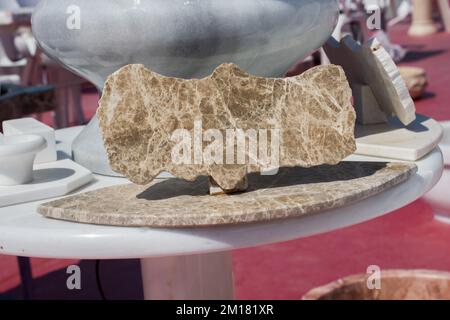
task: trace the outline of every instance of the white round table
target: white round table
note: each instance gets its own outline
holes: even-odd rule
[[[0,208],[0,254],[43,258],[114,259],[140,258],[141,262],[145,299],[233,299],[233,280],[230,250],[285,241],[314,235],[361,223],[388,213],[405,206],[419,198],[431,189],[440,179],[443,169],[443,160],[441,151],[437,149],[416,163],[419,171],[406,182],[378,195],[348,206],[305,217],[248,225],[191,229],[162,229],[113,227],[83,224],[47,219],[37,213],[36,209],[39,204],[48,200]],[[59,157],[69,157],[71,143],[83,127],[75,127],[57,131],[56,136],[58,143]],[[78,191],[81,192],[118,184],[128,183],[127,179],[96,176],[96,181]],[[390,160],[360,156],[351,156],[347,161],[376,161],[385,162]]]

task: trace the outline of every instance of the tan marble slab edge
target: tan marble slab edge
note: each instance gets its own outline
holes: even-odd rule
[[[40,206],[38,210],[45,217],[92,224],[122,226],[171,227],[175,228],[239,224],[299,217],[351,204],[387,190],[405,181],[418,170],[414,163],[343,162],[335,166],[325,165],[308,169],[302,168],[283,168],[277,176],[262,176],[256,173],[248,175],[249,189],[246,193],[217,196],[208,196],[208,177],[201,177],[193,182],[177,179],[155,181],[149,186],[140,186],[132,184],[111,187],[85,193],[46,203]]]

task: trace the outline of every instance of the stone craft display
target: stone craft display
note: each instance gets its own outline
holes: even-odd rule
[[[442,137],[442,129],[436,121],[416,114],[416,110],[411,94],[416,95],[426,84],[426,78],[422,75],[412,81],[403,77],[405,73],[398,68],[388,53],[375,38],[362,45],[354,41],[351,37],[347,36],[338,43],[333,37],[327,42],[324,48],[331,62],[342,66],[349,80],[352,89],[357,117],[357,125],[355,130],[357,149],[355,154],[410,161],[416,161],[432,151],[437,145]]]
[[[33,32],[40,46],[46,54],[102,89],[107,76],[126,65],[139,63],[162,75],[183,78],[200,78],[210,75],[216,67],[225,62],[235,63],[248,72],[260,76],[281,77],[298,61],[321,46],[329,37],[336,26],[339,10],[337,0],[210,0],[206,1],[160,0],[133,1],[125,0],[42,0],[34,11],[32,20]],[[95,173],[117,175],[109,166],[98,126],[98,120],[96,116],[75,141],[73,145],[73,154],[76,161]],[[162,104],[161,110],[168,109]]]
[[[12,186],[19,185],[31,182],[33,178],[33,164],[37,154],[46,148],[47,144],[45,139],[38,135],[26,135],[6,136],[0,135],[0,186]]]
[[[341,67],[332,65],[316,67],[296,77],[283,79],[260,78],[249,75],[232,64],[224,64],[217,68],[211,76],[200,80],[186,80],[162,76],[139,65],[129,65],[112,74],[106,83],[98,114],[105,144],[113,168],[124,174],[136,183],[110,187],[73,196],[43,204],[37,209],[44,217],[93,224],[134,227],[201,227],[261,222],[279,219],[296,218],[347,205],[380,193],[407,180],[418,168],[412,163],[354,162],[339,162],[355,150],[354,129],[356,114],[350,102],[351,90]],[[280,156],[279,168],[275,175],[261,175],[262,163],[236,165],[218,164],[189,164],[195,156],[195,150],[187,149],[188,163],[174,164],[172,156],[177,143],[172,140],[174,132],[179,129],[186,130],[189,142],[195,141],[195,129],[207,132],[217,127],[223,138],[227,129],[248,129],[279,130]],[[243,192],[211,196],[210,176],[224,192],[247,189]],[[165,169],[180,177],[164,180],[154,178]],[[253,153],[246,151],[245,160],[250,162]],[[227,152],[220,143],[221,149],[214,152],[223,155]],[[199,150],[205,151],[203,144],[201,140]],[[196,120],[203,124],[196,129]],[[167,108],[159,108],[163,101]]]
[[[30,184],[23,181],[15,185],[2,186],[2,162],[0,162],[0,208],[2,207],[46,199],[59,197],[67,195],[91,182],[94,178],[91,172],[69,159],[59,160],[60,161],[35,164],[33,168],[30,164],[29,175]],[[9,176],[13,167],[9,165]],[[23,175],[24,171],[19,172]]]
[[[4,123],[2,125],[3,129],[3,133],[7,136],[26,134],[41,135],[46,141],[47,147],[36,155],[35,164],[53,162],[57,160],[56,142],[55,135],[55,130],[47,125],[33,118],[21,118],[2,122]]]
[[[337,164],[356,150],[354,130],[356,116],[351,101],[351,91],[342,68],[332,65],[316,67],[296,77],[275,79],[251,76],[233,64],[225,64],[218,67],[211,76],[198,80],[186,80],[162,76],[147,69],[142,65],[129,65],[112,74],[106,82],[98,113],[102,134],[112,168],[139,185],[148,184],[162,172],[168,171],[177,177],[193,181],[200,176],[210,176],[224,192],[246,190],[245,174],[281,167],[310,167],[325,164]]]
[[[443,130],[441,126],[438,122],[431,118],[420,115],[417,115],[417,119],[410,126],[406,127],[397,119],[390,119],[389,123],[376,124],[368,126],[356,126],[357,149],[355,153],[357,154],[408,161],[416,161],[422,158],[431,152],[437,147],[443,136]]]
[[[166,0],[138,1],[42,0],[33,17],[33,30],[40,45],[48,55],[96,84],[103,92],[97,115],[73,144],[73,153],[76,161],[98,173],[110,175],[124,175],[135,183],[96,190],[41,205],[38,211],[46,217],[85,223],[121,226],[170,227],[193,227],[247,223],[299,217],[343,206],[377,194],[403,182],[416,172],[417,168],[413,163],[340,162],[356,150],[355,131],[356,114],[351,102],[352,92],[343,69],[335,65],[315,67],[293,78],[280,78],[297,62],[326,42],[336,25],[339,10],[336,0],[216,0],[202,1]],[[412,121],[409,106],[392,102],[384,107],[386,112],[397,113],[405,123]],[[154,180],[162,171],[168,171],[178,178]],[[371,85],[375,98],[384,91]],[[397,78],[387,77],[388,86],[396,84]]]
[[[324,45],[325,52],[332,63],[343,66],[353,91],[353,95],[359,123],[365,125],[387,122],[387,117],[396,116],[405,125],[411,124],[416,118],[416,111],[414,103],[399,70],[389,54],[380,44],[376,38],[371,39],[368,43],[361,45],[354,40],[351,36],[346,36],[339,42],[332,38]]]
[[[282,168],[276,177],[257,174],[249,174],[249,188],[247,192],[238,194],[215,196],[208,196],[208,177],[201,177],[193,182],[177,179],[157,180],[147,187],[130,184],[106,188],[42,204],[38,210],[45,217],[92,224],[134,227],[199,227],[261,222],[279,219],[296,218],[347,205],[380,193],[407,180],[418,168],[412,163],[348,162],[343,162],[336,166],[323,166],[312,168]]]

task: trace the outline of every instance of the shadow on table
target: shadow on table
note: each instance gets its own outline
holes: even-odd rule
[[[294,167],[290,168],[286,167],[280,168],[277,175],[262,175],[259,173],[252,173],[247,175],[248,179],[248,186],[247,193],[260,190],[287,187],[291,186],[339,181],[347,181],[369,176],[386,167],[386,163],[378,162],[342,162],[336,166],[325,165],[309,168]],[[150,187],[136,197],[139,199],[152,201],[163,200],[183,196],[205,196],[209,193],[208,177],[202,176],[191,182],[181,179],[175,178],[162,181]]]
[[[440,50],[420,51],[419,51],[412,50],[408,51],[405,57],[401,62],[404,63],[409,63],[414,62],[439,55],[445,53],[445,50]]]
[[[417,100],[421,100],[432,99],[436,97],[436,94],[433,92],[425,91],[427,92],[424,92],[421,96],[417,98]]]
[[[75,300],[79,299],[88,300],[100,300],[101,298],[97,284],[95,268],[95,261],[86,261],[80,261],[81,277],[81,290],[68,290],[66,284],[67,280],[70,275],[66,273],[66,268],[58,270],[33,280],[33,299],[46,300]],[[141,279],[140,260],[105,260],[100,263],[100,278],[104,293],[107,300],[130,299],[143,300],[143,293]],[[1,299],[17,300],[22,299],[22,290],[20,286],[6,292],[0,293]]]
[[[413,122],[407,126],[403,125],[398,118],[390,118],[387,126],[385,123],[366,126],[357,125],[355,133],[355,138],[360,138],[376,134],[381,134],[393,131],[400,129],[405,129],[409,131],[417,133],[430,131],[423,123],[428,121],[431,118],[418,114]]]
[[[30,184],[30,185],[41,184],[51,182],[55,182],[66,179],[76,174],[76,171],[72,169],[64,168],[51,168],[49,169],[43,169],[35,170],[33,173],[33,180]]]

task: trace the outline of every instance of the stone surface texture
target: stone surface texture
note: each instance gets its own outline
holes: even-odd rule
[[[117,172],[123,174],[133,182],[142,185],[150,183],[160,172],[167,171],[180,178],[192,180],[201,175],[211,176],[223,190],[235,190],[247,173],[259,172],[270,165],[311,167],[323,164],[336,164],[355,151],[354,127],[356,115],[351,103],[351,91],[342,68],[334,65],[316,67],[297,77],[279,79],[254,77],[242,71],[235,64],[223,64],[217,68],[211,76],[203,79],[186,80],[162,76],[147,69],[142,65],[128,65],[111,75],[107,80],[97,114],[100,124],[111,167]],[[196,162],[193,148],[188,150],[192,164],[180,164],[173,160],[172,153],[178,142],[172,139],[173,132],[180,129],[188,130],[194,147],[195,141],[195,123],[200,121],[204,133],[210,129],[220,130],[223,137],[220,149],[223,155],[213,163],[202,160]],[[259,153],[252,153],[249,138],[246,144],[246,159],[244,163],[237,160],[239,143],[227,143],[226,136],[229,129],[256,130],[267,130],[267,160]],[[204,151],[219,140],[215,137],[209,142],[203,142],[200,148]],[[229,144],[235,148],[233,160],[225,159]],[[279,148],[272,148],[272,143],[277,140],[278,133]]]
[[[325,165],[313,168],[282,168],[277,176],[262,176],[258,174],[248,175],[249,185],[248,192],[230,195],[214,196],[208,195],[208,177],[200,177],[194,183],[179,179],[156,180],[149,186],[140,186],[133,184],[110,187],[61,199],[41,205],[38,211],[46,217],[84,223],[120,226],[173,227],[195,227],[259,222],[304,216],[351,204],[382,192],[405,181],[416,172],[417,168],[414,163],[348,162],[343,162],[336,166]]]
[[[368,85],[380,109],[388,116],[396,116],[405,126],[410,124],[416,119],[416,108],[398,68],[390,55],[375,37],[362,45],[348,35],[343,38],[340,42],[332,38],[324,45],[324,49],[331,62],[343,67],[351,85],[354,90],[356,85],[361,86]],[[363,108],[366,106],[355,104],[355,108]],[[354,92],[356,96],[359,92]]]
[[[429,270],[387,270],[381,272],[381,289],[377,290],[370,289],[366,284],[371,281],[371,274],[367,274],[350,276],[324,286],[312,290],[304,296],[304,300],[450,300],[450,273],[446,272]]]

